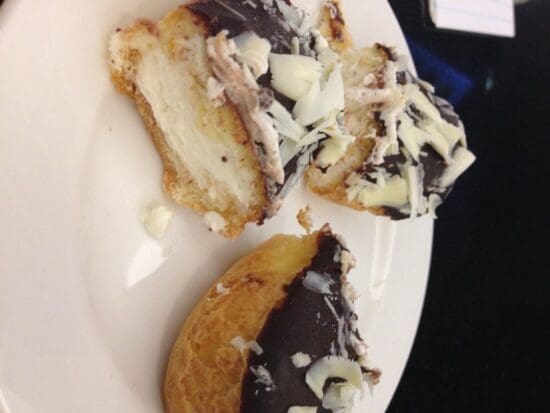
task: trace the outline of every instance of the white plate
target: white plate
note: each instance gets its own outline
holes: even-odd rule
[[[0,410],[13,413],[50,412],[162,412],[160,386],[169,349],[184,318],[204,290],[234,261],[251,247],[276,232],[301,232],[294,219],[298,208],[311,203],[317,225],[330,221],[335,231],[344,234],[359,264],[350,277],[362,294],[356,306],[374,363],[384,370],[381,384],[354,409],[358,412],[381,412],[386,408],[397,385],[413,341],[423,302],[431,249],[432,221],[428,218],[396,224],[338,207],[296,189],[278,216],[261,227],[250,226],[238,240],[231,242],[208,232],[197,215],[179,207],[166,237],[159,243],[148,238],[138,221],[141,208],[155,202],[168,202],[160,190],[161,165],[131,100],[117,93],[109,81],[106,63],[106,44],[109,34],[118,26],[130,24],[136,16],[160,17],[179,2],[140,0],[52,1],[8,0],[0,10],[0,192],[2,196],[0,250]],[[400,28],[386,1],[381,0],[345,0],[344,11],[357,44],[365,45],[377,40],[396,45],[400,52],[408,53]],[[372,300],[368,290],[372,275],[383,273],[388,266],[388,282],[381,301]]]

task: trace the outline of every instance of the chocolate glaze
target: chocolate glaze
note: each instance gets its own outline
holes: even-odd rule
[[[272,52],[284,54],[290,53],[291,49],[290,45],[293,37],[303,38],[285,23],[285,19],[274,2],[274,6],[266,6],[259,0],[252,1],[257,7],[251,7],[250,3],[238,0],[199,0],[187,6],[187,7],[205,19],[211,36],[218,34],[221,30],[227,30],[230,38],[247,31],[253,31],[259,36],[268,40],[271,44]],[[276,99],[289,111],[295,105],[293,101],[273,90]],[[258,84],[267,88],[271,88],[271,73],[269,72],[258,79]],[[305,41],[311,41],[310,35]],[[305,54],[302,47],[300,53]],[[286,0],[285,3],[291,4]]]
[[[405,156],[400,153],[395,155],[389,155],[385,156],[382,164],[378,165],[373,165],[368,163],[363,166],[363,170],[362,175],[365,180],[372,182],[377,182],[368,175],[373,172],[374,172],[378,169],[384,170],[392,176],[396,175],[400,175],[400,167],[406,160]]]
[[[432,194],[436,194],[440,196],[443,201],[446,198],[453,187],[441,188],[437,184],[447,166],[445,161],[430,145],[426,144],[421,147],[421,153],[419,157],[420,163],[422,165],[424,174],[423,177],[423,195],[428,198]],[[411,215],[402,212],[396,208],[384,206],[385,214],[394,220],[408,219]],[[395,163],[389,163],[387,171],[394,175],[395,168]],[[402,156],[402,162],[404,162],[404,155],[392,155],[392,156],[384,158],[384,162],[381,166],[385,168],[386,163],[386,158]]]
[[[437,194],[443,201],[447,197],[451,190],[452,186],[445,188],[438,187],[438,181],[445,171],[448,165],[441,155],[434,150],[429,144],[424,144],[421,149],[419,162],[422,166],[423,174],[423,195],[428,198],[431,194]],[[455,126],[459,126],[460,119],[449,102],[444,99],[434,95],[414,76],[408,71],[401,71],[397,73],[397,82],[402,85],[409,83],[417,84],[420,90],[438,110],[442,118]],[[401,175],[399,165],[403,165],[406,161],[405,156],[400,153],[399,155],[390,155],[385,157],[383,163],[374,167],[367,162],[362,167],[359,173],[367,180],[375,182],[367,175],[377,169],[383,169],[391,175]],[[410,214],[403,212],[396,208],[385,206],[384,209],[385,214],[394,220],[399,220],[409,218]],[[413,103],[405,109],[408,114],[416,125],[423,120],[423,114]],[[375,117],[376,123],[380,125],[379,128],[385,131],[385,126],[380,118],[380,113],[376,112]],[[380,45],[376,45],[383,50],[387,49]],[[391,49],[388,49],[386,53],[392,53]],[[418,165],[413,160],[412,165]]]
[[[424,190],[424,195],[428,197],[431,193],[436,193],[440,195],[443,200],[446,197],[452,188],[442,188],[437,185],[439,179],[445,170],[447,165],[444,159],[429,145],[426,144],[421,147],[420,162],[423,166],[424,176],[423,180]]]
[[[278,53],[288,53],[290,50],[291,38],[299,35],[290,28],[286,29],[282,22],[285,19],[276,6],[271,7],[265,6],[260,0],[252,0],[256,7],[251,6],[248,2],[237,0],[198,0],[186,6],[207,20],[210,34],[213,36],[226,29],[229,33],[229,37],[233,37],[247,31],[253,31],[260,37],[268,39],[272,46],[272,51]]]
[[[303,270],[286,289],[287,293],[286,299],[270,314],[260,334],[256,340],[263,350],[261,356],[251,352],[248,362],[248,367],[263,366],[270,372],[274,384],[268,390],[266,385],[256,382],[256,376],[249,370],[243,379],[241,413],[286,413],[291,406],[316,406],[318,413],[331,413],[322,407],[321,402],[309,388],[305,381],[307,368],[296,368],[290,357],[298,352],[308,354],[313,362],[323,357],[331,354],[331,347],[336,349],[334,354],[343,355],[337,344],[337,321],[325,301],[325,297],[329,298],[337,314],[345,320],[344,336],[347,340],[352,332],[349,321],[357,318],[342,296],[342,284],[346,280],[341,271],[340,254],[345,249],[331,233],[323,232],[319,234],[318,250],[309,267]],[[315,292],[304,287],[303,280],[308,271],[329,275],[332,281],[330,296]],[[357,355],[354,349],[346,343],[346,349],[350,359],[357,360]]]

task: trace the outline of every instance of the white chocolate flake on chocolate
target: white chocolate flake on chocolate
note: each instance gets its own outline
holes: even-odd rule
[[[317,413],[317,407],[311,406],[293,406],[288,409],[287,413]]]
[[[343,357],[348,357],[348,352],[346,348],[346,339],[344,334],[345,322],[344,318],[339,316],[331,302],[329,297],[325,296],[324,299],[327,305],[331,312],[334,316],[337,323],[337,341],[339,352]],[[335,354],[333,351],[331,354]]]
[[[253,341],[248,341],[244,340],[241,336],[236,336],[231,340],[231,344],[236,348],[242,353],[250,349],[251,350],[258,355],[260,355],[264,352],[262,348],[256,341],[252,340]]]
[[[295,367],[299,368],[303,368],[309,366],[311,363],[311,357],[307,354],[301,352],[297,352],[291,356],[291,359]]]
[[[296,101],[302,98],[310,89],[313,83],[320,79],[322,71],[322,66],[319,61],[311,57],[293,54],[281,54],[271,53],[269,57],[269,65],[272,76],[272,86],[275,90],[289,98]]]
[[[306,382],[310,388],[321,401],[324,395],[323,388],[326,381],[330,378],[338,378],[343,379],[358,390],[362,390],[363,384],[362,379],[363,379],[360,365],[356,362],[341,356],[326,356],[316,361],[309,369],[306,374]]]
[[[353,405],[353,400],[355,395],[358,391],[358,389],[348,383],[344,382],[345,383],[331,383],[324,395],[322,401],[322,406],[327,409],[334,411],[341,411],[344,409],[350,409]]]
[[[257,366],[250,366],[250,370],[256,378],[255,382],[266,386],[266,390],[269,391],[276,386],[270,373],[265,366],[259,365]]]
[[[329,274],[322,274],[312,271],[308,271],[302,282],[305,288],[316,293],[330,295],[331,293],[330,287],[334,282],[331,278]]]
[[[162,238],[166,232],[168,226],[172,218],[174,213],[171,209],[164,205],[159,205],[151,207],[145,210],[142,216],[142,222],[147,233],[152,237],[158,239]]]

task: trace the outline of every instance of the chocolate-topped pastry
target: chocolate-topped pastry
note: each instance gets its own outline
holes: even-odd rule
[[[366,356],[366,346],[359,334],[353,304],[356,294],[347,280],[347,273],[354,265],[354,259],[339,237],[326,224],[321,230],[303,237],[278,235],[258,247],[235,264],[204,296],[185,322],[172,351],[164,385],[165,403],[168,413],[195,413],[216,411],[249,413],[310,412],[324,413],[348,411],[353,402],[354,395],[361,392],[364,382],[375,385],[381,372],[369,366]]]
[[[378,215],[386,215],[394,219],[401,219],[429,214],[435,217],[435,210],[446,198],[456,180],[474,161],[475,157],[467,148],[463,124],[449,102],[435,95],[433,86],[413,76],[405,66],[403,58],[398,57],[392,48],[380,44],[362,49],[348,48],[341,50],[345,88],[345,127],[357,139],[346,148],[346,155],[328,168],[317,159],[306,173],[309,189],[339,203],[360,210],[368,210]]]
[[[110,66],[113,80],[119,89],[135,100],[162,158],[164,166],[164,190],[176,201],[195,210],[203,216],[210,229],[229,237],[236,237],[248,222],[260,222],[276,213],[285,197],[302,176],[314,153],[323,153],[326,144],[343,149],[354,138],[347,134],[343,125],[344,93],[340,57],[329,47],[329,41],[315,27],[316,23],[305,12],[282,0],[193,0],[170,13],[158,23],[140,19],[135,25],[116,32],[110,39]],[[334,162],[339,156],[330,151]]]

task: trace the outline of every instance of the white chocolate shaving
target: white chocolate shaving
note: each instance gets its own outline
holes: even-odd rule
[[[325,409],[329,409],[333,411],[339,411],[339,409],[344,409],[353,407],[353,401],[354,397],[358,389],[348,383],[331,383],[329,387],[324,395],[322,400],[322,404]]]
[[[363,205],[369,207],[384,206],[401,207],[407,204],[408,200],[408,189],[407,182],[402,178],[398,176],[394,176],[384,182],[373,183],[360,178],[357,174],[352,174],[348,180],[349,187],[347,193],[350,200],[355,199]]]
[[[281,54],[271,53],[269,57],[269,64],[272,76],[272,85],[275,90],[293,100],[298,100],[307,93],[313,83],[321,78],[322,66],[320,62],[311,57],[293,54]]]
[[[268,60],[269,54],[271,50],[271,45],[268,40],[261,38],[254,32],[249,31],[240,34],[233,39],[236,45],[238,52],[236,56],[236,60],[243,64],[248,66],[256,78],[266,73],[267,73],[269,65]]]
[[[343,379],[357,389],[362,391],[362,374],[360,364],[341,356],[327,356],[318,360],[311,366],[306,374],[306,382],[310,388],[321,401],[324,395],[323,388],[327,379],[332,378],[338,378]]]
[[[278,133],[296,142],[298,142],[303,136],[307,134],[307,130],[295,121],[291,114],[287,111],[285,107],[276,100],[274,100],[268,111],[273,117],[274,126]]]
[[[303,284],[305,288],[316,293],[330,295],[331,293],[330,286],[335,283],[331,278],[329,274],[322,274],[312,271],[308,271],[305,276],[303,280]]]
[[[251,366],[249,370],[253,373],[256,378],[255,382],[271,388],[275,387],[272,377],[270,373],[266,368],[265,366],[260,365],[256,366]]]

